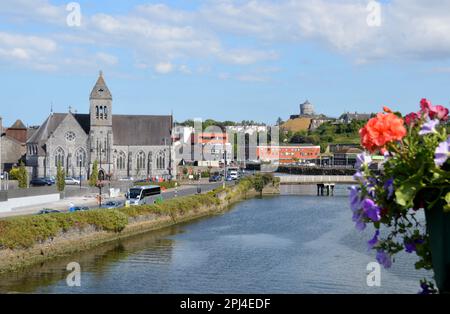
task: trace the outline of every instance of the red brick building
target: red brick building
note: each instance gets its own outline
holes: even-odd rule
[[[263,161],[268,161],[275,162],[279,161],[279,164],[289,164],[300,163],[313,162],[319,159],[320,151],[320,146],[312,146],[290,145],[285,146],[257,146],[257,154],[258,160]]]

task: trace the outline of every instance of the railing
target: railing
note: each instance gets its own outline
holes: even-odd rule
[[[297,184],[318,183],[356,183],[352,176],[314,176],[294,175],[290,175],[288,176],[280,176],[280,184]]]

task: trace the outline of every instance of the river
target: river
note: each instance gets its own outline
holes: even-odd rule
[[[20,272],[0,276],[0,293],[18,292],[41,293],[416,293],[419,289],[419,281],[425,274],[414,270],[415,256],[404,253],[399,255],[392,268],[388,270],[381,269],[381,287],[368,287],[366,281],[368,263],[374,261],[374,251],[368,252],[366,241],[372,236],[371,230],[361,233],[354,230],[347,199],[338,189],[335,197],[297,196],[278,196],[247,200],[236,205],[229,211],[220,215],[200,219],[192,222],[110,243],[89,251],[47,262]],[[72,261],[81,264],[81,287],[68,287],[65,279],[68,273],[65,266]]]

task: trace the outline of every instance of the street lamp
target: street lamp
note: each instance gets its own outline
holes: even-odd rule
[[[80,154],[79,161],[79,179],[80,183],[79,185],[80,187],[80,191],[82,187],[82,181],[81,183],[82,179],[81,177],[82,175],[82,157]]]

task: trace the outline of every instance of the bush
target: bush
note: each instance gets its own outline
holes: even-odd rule
[[[63,192],[65,188],[65,173],[60,163],[58,163],[57,172],[56,182],[57,188],[59,192]]]
[[[21,162],[17,175],[18,184],[19,188],[27,188],[28,186],[28,173],[25,166],[23,162]]]
[[[97,185],[98,177],[98,162],[96,159],[93,164],[92,172],[89,179],[89,186],[94,187]]]
[[[19,169],[20,168],[16,167],[12,169],[11,169],[9,173],[9,179],[12,180],[18,180],[19,174]]]

